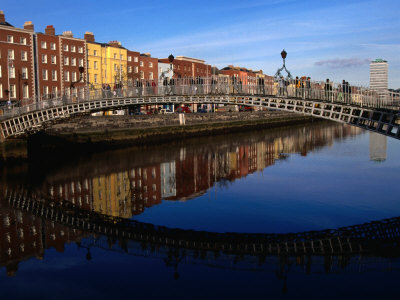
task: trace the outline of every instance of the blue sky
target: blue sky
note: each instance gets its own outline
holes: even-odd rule
[[[337,81],[345,79],[352,84],[369,85],[369,61],[378,58],[386,59],[389,63],[389,88],[400,88],[400,1],[393,0],[355,1],[318,1],[244,0],[162,1],[128,1],[122,0],[113,2],[100,0],[72,1],[38,1],[2,0],[0,6],[6,16],[6,20],[17,27],[22,27],[24,22],[28,20],[33,21],[36,31],[43,31],[46,25],[54,25],[58,34],[71,29],[76,37],[83,37],[84,31],[92,31],[95,35],[96,41],[103,42],[118,40],[128,49],[151,53],[153,57],[167,57],[170,53],[204,59],[208,63],[221,67],[232,64],[255,69],[262,69],[265,73],[273,76],[282,63],[280,53],[283,48],[289,53],[285,63],[293,75],[307,75],[320,80],[327,78]]]

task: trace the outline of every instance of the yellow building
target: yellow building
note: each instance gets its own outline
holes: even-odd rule
[[[107,175],[103,175],[93,178],[92,184],[93,188],[93,209],[97,212],[117,217],[129,218],[132,216],[130,194],[130,184],[127,172],[120,172],[118,173],[114,173]]]
[[[88,83],[95,85],[109,84],[112,89],[116,83],[127,81],[127,49],[121,46],[121,43],[117,41],[112,41],[108,43],[96,43],[92,32],[85,32],[85,40],[87,41],[88,73]]]
[[[104,77],[104,83],[110,84],[110,86],[120,82],[124,82],[127,81],[127,49],[123,48],[120,43],[116,41],[113,41],[102,45],[102,58],[103,56],[102,70]]]
[[[102,48],[101,44],[93,42],[87,42],[87,60],[88,58],[87,67],[87,77],[88,83],[93,85],[95,86],[100,85],[104,83],[104,76],[102,70],[102,63],[103,59],[101,55],[102,55]]]

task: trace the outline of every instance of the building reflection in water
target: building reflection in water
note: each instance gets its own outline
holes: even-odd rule
[[[115,217],[128,218],[142,213],[145,209],[161,203],[163,201],[184,201],[201,195],[220,181],[230,182],[271,166],[278,160],[284,159],[289,154],[300,154],[305,157],[308,152],[333,143],[336,138],[341,139],[359,134],[361,129],[347,126],[329,124],[323,125],[309,126],[302,129],[268,132],[264,135],[230,140],[217,139],[211,142],[200,144],[190,144],[171,149],[169,155],[161,155],[143,151],[123,152],[125,156],[116,155],[116,160],[124,163],[118,164],[106,159],[89,162],[87,166],[74,166],[73,171],[66,169],[55,170],[44,181],[42,186],[36,187],[35,195],[55,201],[69,201],[78,208]],[[15,274],[19,262],[33,257],[42,258],[46,248],[53,247],[58,251],[63,251],[65,243],[73,242],[80,243],[83,237],[88,235],[76,229],[64,226],[9,207],[2,202],[0,213],[2,223],[1,232],[0,265],[5,266],[9,275]],[[93,174],[88,174],[84,169],[97,169],[93,166],[102,166]]]
[[[386,160],[387,156],[387,137],[381,134],[380,134],[373,132],[369,132],[369,146],[370,160],[373,161],[381,162]]]

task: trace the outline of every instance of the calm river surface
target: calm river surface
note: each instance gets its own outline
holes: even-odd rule
[[[0,169],[0,286],[4,299],[85,299],[89,298],[104,299],[127,297],[141,299],[214,299],[305,298],[310,299],[363,298],[397,299],[400,276],[399,216],[400,212],[400,141],[367,132],[353,127],[331,123],[320,122],[301,126],[180,141],[162,145],[117,150],[47,163],[44,157],[32,164],[26,164]],[[265,246],[256,251],[255,241],[263,238],[267,234]],[[397,220],[390,229],[384,219]],[[337,236],[346,231],[346,237]]]

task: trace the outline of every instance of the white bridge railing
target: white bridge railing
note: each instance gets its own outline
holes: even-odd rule
[[[301,82],[300,87],[295,80],[282,82],[263,82],[243,84],[240,80],[233,80],[225,78],[186,78],[182,79],[163,80],[162,85],[155,81],[144,81],[129,82],[125,84],[117,84],[112,86],[105,84],[100,86],[88,85],[79,89],[76,93],[70,93],[69,89],[63,94],[52,95],[39,99],[26,99],[14,104],[0,106],[0,121],[31,112],[75,103],[96,100],[114,98],[148,97],[155,96],[191,96],[220,95],[270,97],[296,98],[346,104],[372,108],[393,110],[398,111],[400,107],[400,94],[387,91],[375,91],[367,88],[354,86],[345,89],[339,84],[331,83],[327,86],[325,82],[307,81]]]

